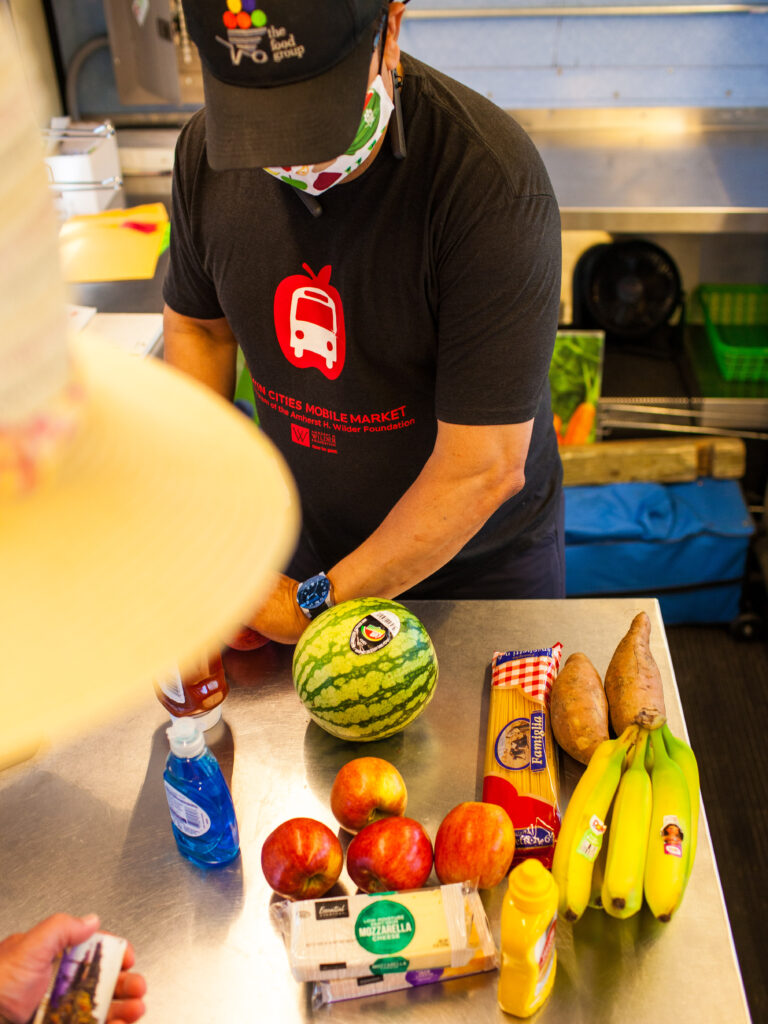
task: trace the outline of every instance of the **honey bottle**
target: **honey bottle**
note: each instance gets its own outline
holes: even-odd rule
[[[221,718],[222,704],[229,691],[221,658],[217,652],[208,657],[200,659],[194,667],[182,675],[177,668],[170,674],[156,682],[155,688],[158,699],[172,718],[194,717],[196,723],[200,729],[207,730],[216,724]]]

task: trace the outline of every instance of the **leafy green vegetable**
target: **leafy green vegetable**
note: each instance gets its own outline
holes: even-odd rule
[[[597,403],[601,391],[604,336],[602,331],[582,332],[558,331],[549,373],[553,414],[560,416],[564,429],[577,406],[583,402]],[[594,429],[589,439],[594,441]]]

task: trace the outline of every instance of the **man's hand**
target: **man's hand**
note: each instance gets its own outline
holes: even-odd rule
[[[129,942],[124,953],[121,972],[118,977],[112,1002],[109,1009],[107,1019],[110,1024],[133,1024],[145,1014],[145,1007],[142,998],[146,992],[146,983],[142,975],[131,970],[135,962],[135,955],[132,947]]]
[[[270,595],[254,616],[246,624],[271,640],[286,644],[295,644],[310,621],[303,613],[296,602],[297,581],[281,574],[275,574]]]
[[[83,942],[99,929],[99,918],[93,914],[80,918],[60,913],[44,920],[25,933],[14,934],[0,942],[0,1015],[13,1024],[26,1024],[43,998],[51,981],[54,961],[65,948]],[[142,975],[130,971],[135,959],[132,948],[128,944],[107,1020],[114,1024],[132,1024],[143,1016],[145,1010],[142,998],[147,988]]]

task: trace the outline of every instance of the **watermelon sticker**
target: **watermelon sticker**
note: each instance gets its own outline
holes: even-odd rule
[[[352,651],[356,654],[360,655],[373,653],[388,645],[400,630],[400,621],[396,614],[382,610],[370,614],[356,623],[351,632],[349,644]]]
[[[373,644],[377,644],[386,638],[387,634],[386,628],[374,623],[364,623],[361,629],[362,634],[367,642]]]

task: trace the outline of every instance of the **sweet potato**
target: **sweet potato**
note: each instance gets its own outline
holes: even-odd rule
[[[572,757],[586,766],[598,744],[609,738],[609,716],[607,700],[599,673],[586,655],[577,651],[569,656],[555,680],[550,697],[550,710],[553,733],[559,745]]]
[[[649,729],[659,728],[666,722],[666,715],[660,670],[652,655],[649,642],[651,625],[646,612],[640,612],[633,620],[627,633],[620,642],[614,653],[605,674],[605,691],[608,702],[612,727],[616,735],[621,735],[626,726],[635,723]]]

